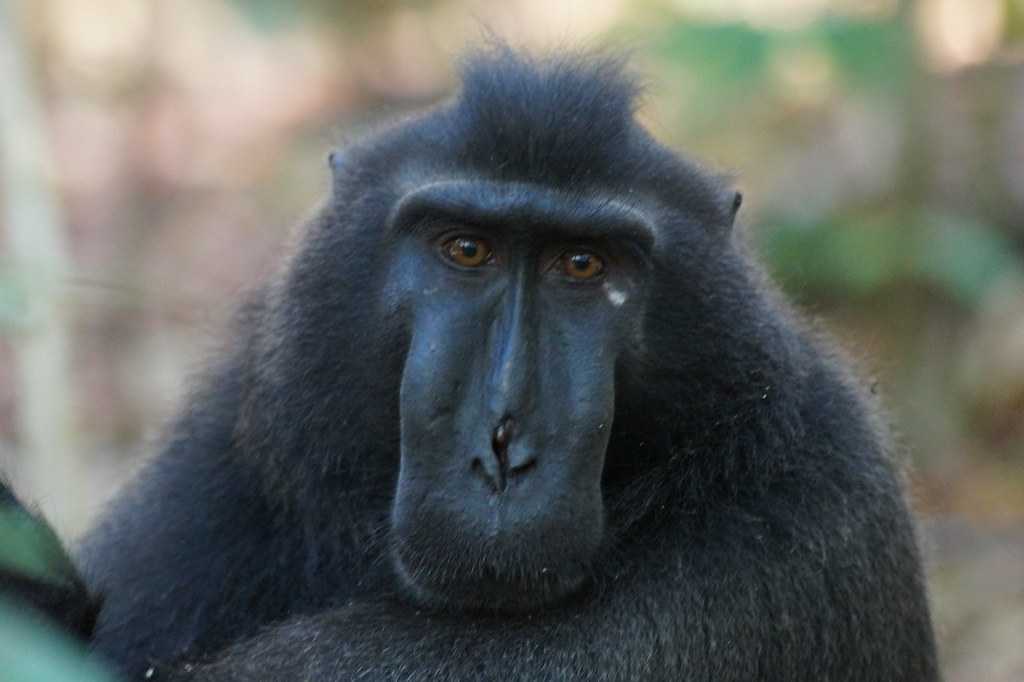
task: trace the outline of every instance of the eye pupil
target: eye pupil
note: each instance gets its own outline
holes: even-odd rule
[[[493,261],[491,248],[486,241],[468,236],[457,236],[443,243],[442,254],[450,261],[464,268],[476,268],[487,264]]]
[[[604,269],[604,264],[599,255],[586,251],[564,253],[561,258],[561,268],[563,273],[575,280],[592,280],[600,276]]]

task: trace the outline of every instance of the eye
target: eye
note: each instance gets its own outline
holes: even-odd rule
[[[598,278],[604,271],[604,260],[592,252],[583,251],[565,252],[560,258],[560,267],[567,276],[575,280],[583,281]]]
[[[445,242],[442,247],[442,252],[447,259],[460,266],[470,268],[476,268],[493,261],[493,252],[489,244],[485,241],[477,238],[466,236],[457,236]]]

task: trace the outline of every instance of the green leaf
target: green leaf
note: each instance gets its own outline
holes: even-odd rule
[[[821,41],[842,75],[854,86],[870,88],[899,86],[906,82],[911,73],[914,57],[910,35],[905,25],[898,21],[879,22],[845,21],[833,19],[817,24],[810,29],[810,37]]]
[[[761,243],[774,271],[784,286],[794,291],[812,289],[844,296],[870,295],[906,280],[918,281],[938,288],[967,307],[976,306],[995,282],[1007,276],[1024,276],[1024,267],[1014,255],[1011,245],[992,226],[960,216],[909,210],[842,217],[816,223],[779,221],[777,226],[763,232]]]
[[[754,30],[741,24],[727,24],[705,25],[679,23],[668,29],[657,43],[656,51],[668,60],[692,66],[701,79],[704,86],[711,88],[740,88],[758,81],[762,76],[767,62],[772,40],[768,33]]]
[[[0,682],[114,682],[114,677],[88,656],[84,648],[50,627],[38,622],[10,604],[0,600]]]
[[[937,283],[963,303],[970,305],[979,301],[992,284],[1006,276],[1024,276],[1024,267],[1014,254],[1013,245],[999,233],[987,225],[964,217],[945,214],[933,214],[925,217],[929,234],[920,246],[915,265],[918,274]]]
[[[785,223],[767,233],[763,244],[774,270],[785,286],[793,288],[811,288],[847,295],[867,295],[893,281],[899,272],[908,269],[905,261],[906,235],[884,223],[864,223],[853,225],[836,222],[824,222],[815,224]]]
[[[233,4],[240,10],[242,14],[261,30],[272,31],[288,28],[294,25],[299,19],[300,10],[293,4],[280,2],[276,0],[231,0]]]
[[[65,584],[75,573],[61,541],[46,523],[22,510],[15,508],[2,508],[0,512],[0,569],[35,579],[57,584]]]

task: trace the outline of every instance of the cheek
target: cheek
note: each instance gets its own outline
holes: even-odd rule
[[[464,305],[449,301],[445,305],[424,306],[414,322],[409,346],[401,376],[400,391],[400,425],[403,472],[413,478],[437,481],[465,477],[473,449],[489,448],[490,440],[483,427],[480,378],[486,371],[486,358],[479,319]]]
[[[455,304],[423,306],[412,322],[411,337],[402,373],[401,396],[403,407],[409,408],[411,414],[423,414],[446,409],[464,392],[467,380],[480,370],[479,345],[477,341],[482,335],[481,325],[470,316],[458,316],[459,306]]]
[[[610,329],[589,324],[587,320],[574,319],[565,316],[549,323],[549,332],[541,336],[536,376],[534,406],[531,417],[534,431],[542,440],[536,444],[543,450],[548,450],[567,464],[567,473],[587,479],[587,474],[601,469],[606,442],[614,420],[615,376],[614,368],[618,352]]]

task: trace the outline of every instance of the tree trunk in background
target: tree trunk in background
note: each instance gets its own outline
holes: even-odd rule
[[[62,283],[69,273],[69,258],[59,198],[54,187],[53,157],[47,142],[43,113],[34,86],[20,26],[23,4],[17,0],[0,0],[0,184],[9,263],[15,270],[15,278],[24,301],[25,322],[9,335],[15,354],[20,443],[17,472],[22,495],[37,503],[64,536],[81,531],[82,507],[71,407],[68,319],[61,300]]]

